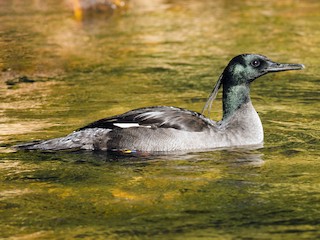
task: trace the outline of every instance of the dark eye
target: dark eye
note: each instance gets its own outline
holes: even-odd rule
[[[259,60],[254,60],[251,62],[251,66],[255,67],[255,68],[259,66],[261,65],[259,64],[261,64]]]

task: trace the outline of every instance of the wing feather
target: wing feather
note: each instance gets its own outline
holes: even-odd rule
[[[202,131],[210,125],[216,124],[215,122],[205,118],[202,114],[184,109],[180,108],[172,107],[156,106],[158,107],[152,107],[136,109],[123,114],[99,120],[81,128],[79,130],[90,128],[97,128],[112,129],[121,127],[121,123],[125,124],[132,124],[133,127],[141,127],[164,128],[172,128],[180,130],[190,131],[194,132],[198,132]]]

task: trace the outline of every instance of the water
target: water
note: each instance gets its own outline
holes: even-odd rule
[[[1,237],[16,239],[288,239],[320,239],[319,85],[320,21],[320,4],[316,1],[200,1],[160,0],[154,1],[132,0],[125,7],[102,14],[83,15],[83,20],[73,13],[71,2],[65,1],[1,1],[0,6],[0,67],[1,71],[0,94],[0,185]],[[135,108],[154,105],[171,105],[200,111],[222,69],[233,56],[245,52],[261,53],[276,61],[306,64],[306,70],[264,76],[252,84],[252,100],[263,122],[265,133],[265,147],[258,149],[227,149],[208,152],[179,153],[163,156],[121,156],[102,153],[78,152],[44,153],[14,152],[9,147],[19,142],[62,136],[92,121]],[[220,94],[212,115],[215,120],[221,117]]]

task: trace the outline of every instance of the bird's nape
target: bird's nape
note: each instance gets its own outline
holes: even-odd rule
[[[210,117],[210,112],[212,108],[212,104],[216,97],[222,84],[222,79],[223,75],[221,74],[211,93],[202,110],[203,111],[200,113],[204,115],[207,110],[208,117]]]

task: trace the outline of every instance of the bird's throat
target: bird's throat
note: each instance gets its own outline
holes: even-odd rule
[[[250,100],[250,90],[249,85],[245,84],[241,84],[243,85],[229,86],[228,85],[223,87],[223,120],[227,120],[230,117],[244,104],[248,103]]]

